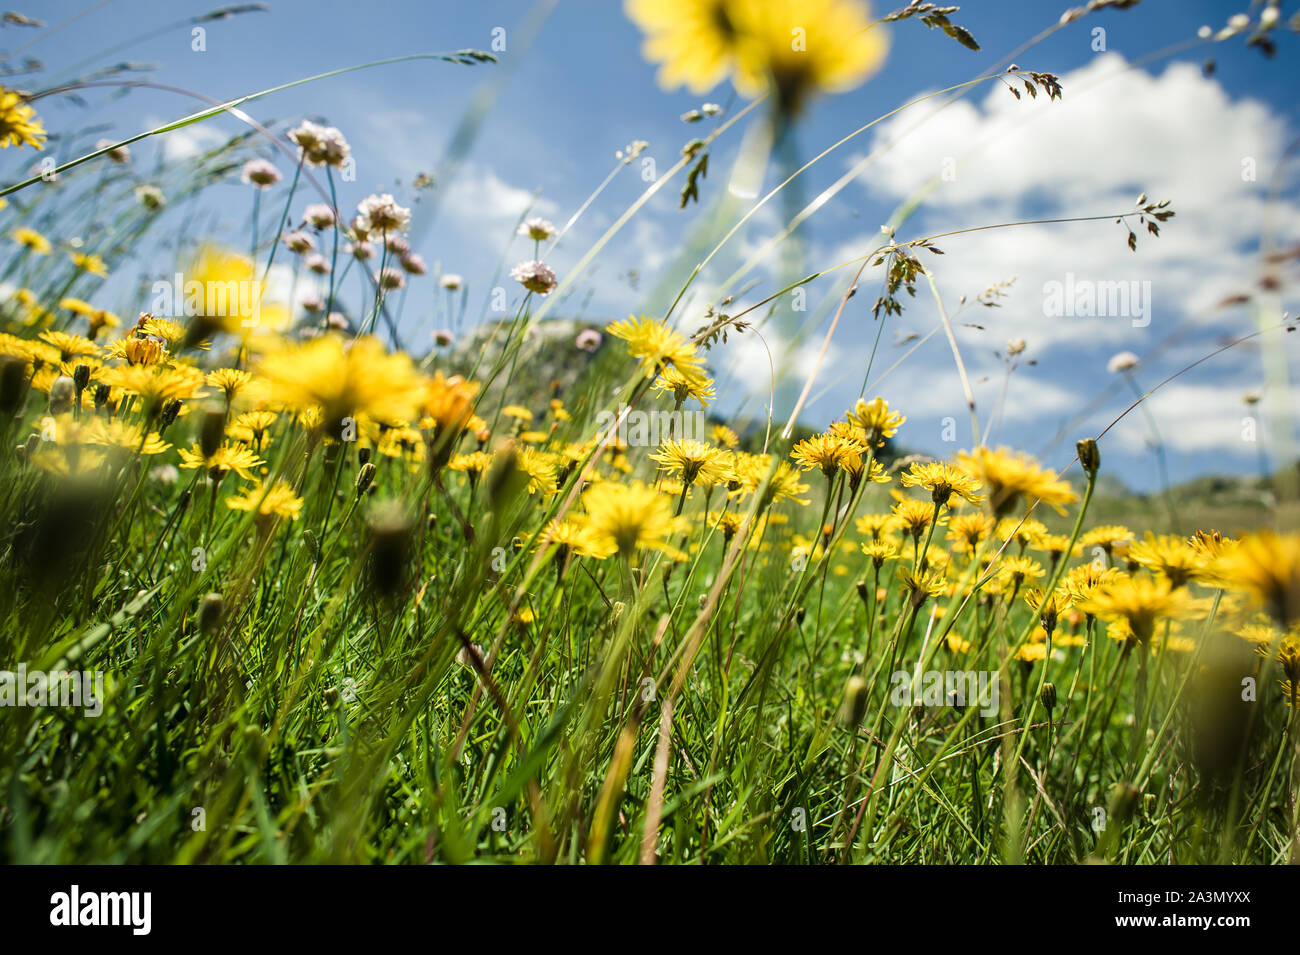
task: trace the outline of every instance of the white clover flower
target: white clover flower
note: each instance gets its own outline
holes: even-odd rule
[[[311,272],[321,275],[326,275],[330,273],[332,269],[330,262],[325,256],[319,253],[313,252],[304,259],[304,264]]]
[[[538,242],[548,240],[557,234],[556,227],[548,220],[538,217],[530,217],[520,224],[517,230],[517,234],[531,239]]]
[[[1138,356],[1130,351],[1123,351],[1113,356],[1109,361],[1107,367],[1109,372],[1116,373],[1127,371],[1137,366],[1139,362]]]
[[[464,282],[462,275],[454,273],[446,273],[441,277],[440,282],[441,287],[449,291],[457,291],[463,286]]]
[[[325,127],[305,120],[301,125],[288,132],[289,138],[299,146],[303,160],[309,165],[316,166],[325,165],[335,167],[343,165],[350,156],[350,148],[342,133],[336,127]]]
[[[409,225],[411,217],[410,210],[397,204],[392,195],[386,193],[372,195],[362,200],[358,205],[358,214],[356,225],[360,231],[368,235],[375,232],[388,232],[405,230]]]
[[[274,185],[281,180],[281,175],[276,167],[269,160],[257,158],[249,160],[243,165],[240,178],[242,182],[264,189]]]
[[[375,278],[381,289],[388,291],[401,290],[405,285],[405,279],[401,270],[390,266],[383,268],[380,272],[376,274]]]
[[[135,187],[134,193],[138,201],[148,209],[153,210],[161,209],[165,204],[165,197],[161,190],[153,185],[146,184]]]
[[[425,275],[427,271],[427,267],[425,262],[421,256],[415,253],[408,252],[400,258],[400,266],[406,272],[413,275]]]
[[[118,146],[114,148],[108,148],[114,146],[114,141],[107,139],[101,139],[96,142],[95,147],[96,150],[108,149],[107,155],[114,163],[123,164],[129,162],[130,158],[130,153],[129,148],[125,145]]]
[[[304,254],[315,250],[315,243],[312,237],[308,233],[300,231],[294,231],[285,235],[282,240],[285,245],[293,252],[297,254]]]
[[[543,262],[534,260],[518,263],[510,272],[510,277],[522,285],[528,290],[544,296],[553,291],[558,284],[558,280],[554,271]]]
[[[324,229],[333,226],[335,221],[334,213],[331,207],[323,203],[315,203],[307,206],[304,212],[304,222],[317,229]]]

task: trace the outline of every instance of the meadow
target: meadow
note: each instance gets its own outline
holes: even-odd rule
[[[737,338],[811,317],[786,307],[795,294],[855,275],[814,333],[829,345],[847,309],[883,326],[918,302],[934,308],[968,394],[964,363],[934,278],[945,270],[944,240],[892,223],[861,253],[686,312],[676,288],[656,314],[614,315],[596,327],[566,325],[555,304],[656,193],[708,205],[722,177],[707,164],[716,144],[757,127],[739,161],[775,171],[753,207],[720,204],[682,243],[706,250],[687,287],[738,225],[770,202],[788,225],[804,212],[787,202],[802,171],[781,149],[806,100],[889,75],[884,30],[932,30],[953,48],[979,46],[954,8],[915,2],[877,21],[856,1],[628,2],[667,83],[706,90],[729,78],[740,98],[686,115],[682,149],[570,270],[558,275],[547,255],[604,192],[602,182],[564,224],[522,216],[515,236],[530,252],[500,278],[511,312],[493,323],[465,314],[461,275],[435,274],[407,240],[422,182],[342,208],[333,197],[354,148],[340,129],[299,118],[267,129],[254,116],[278,89],[208,106],[134,137],[82,144],[46,166],[49,103],[80,87],[0,88],[4,300],[0,310],[0,855],[6,863],[1073,864],[1295,863],[1300,860],[1300,552],[1292,465],[1230,502],[1187,491],[1178,527],[1120,492],[1106,497],[1107,435],[1078,433],[1075,456],[1056,468],[1016,448],[976,444],[942,460],[907,452],[909,423],[885,387],[816,422],[802,413],[817,376],[774,381],[767,414],[728,421],[710,369]],[[131,262],[165,210],[232,178],[246,184],[250,228],[241,235],[186,235],[152,287],[127,303],[101,301],[101,280]],[[132,146],[234,112],[248,119],[245,133],[155,174],[133,167]],[[1177,227],[1178,197],[1143,197],[1097,224],[1139,250]],[[1029,48],[1021,62],[942,95],[1000,83],[1017,99],[1070,96]],[[394,349],[399,330],[424,307],[447,325],[424,349]],[[423,54],[430,70],[496,70],[491,50]],[[310,300],[278,297],[269,276],[284,265],[324,290]],[[610,175],[635,175],[644,144],[630,143]],[[1060,26],[1127,3],[1092,1]],[[530,350],[546,328],[558,329],[543,363]],[[1234,36],[1282,28],[1261,13]]]

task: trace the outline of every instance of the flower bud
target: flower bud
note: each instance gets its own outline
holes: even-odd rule
[[[1056,688],[1052,682],[1045,682],[1040,689],[1039,697],[1040,701],[1049,714],[1055,708],[1057,700],[1057,692]]]
[[[201,602],[199,613],[198,624],[200,632],[206,635],[210,635],[216,631],[220,624],[224,608],[222,594],[213,592],[206,595]]]
[[[0,359],[0,412],[7,417],[14,415],[18,410],[26,391],[27,375],[26,362],[21,359],[7,356]]]
[[[359,498],[369,489],[373,481],[377,469],[375,464],[366,461],[361,467],[356,478],[355,489],[356,496]]]
[[[1078,458],[1085,473],[1092,477],[1096,475],[1100,465],[1099,449],[1095,440],[1090,438],[1077,441],[1076,448]]]
[[[866,681],[860,676],[855,675],[850,677],[846,684],[843,703],[841,711],[841,718],[844,725],[851,728],[859,725],[864,717],[868,698],[868,689]]]
[[[200,448],[205,458],[211,458],[221,446],[225,436],[225,413],[221,408],[209,407],[204,410],[200,430]]]
[[[59,376],[53,383],[50,389],[48,399],[48,406],[51,414],[59,414],[68,412],[72,409],[75,398],[75,385],[73,379],[67,376]]]

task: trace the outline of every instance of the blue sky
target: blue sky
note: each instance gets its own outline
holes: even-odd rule
[[[1256,284],[1260,233],[1271,221],[1278,243],[1297,242],[1295,175],[1284,170],[1278,202],[1265,199],[1283,152],[1298,134],[1291,35],[1271,62],[1236,38],[1145,62],[1143,58],[1226,22],[1236,3],[1147,0],[1136,9],[1090,15],[1016,58],[1020,68],[1058,73],[1066,90],[1062,102],[1016,101],[995,81],[932,116],[930,104],[912,109],[837,149],[798,180],[802,206],[860,163],[862,172],[801,227],[803,264],[768,255],[743,272],[741,307],[777,289],[784,270],[814,271],[867,252],[893,210],[926,182],[949,171],[898,233],[909,238],[1005,221],[1109,214],[1130,209],[1137,192],[1171,200],[1178,216],[1132,254],[1112,221],[1000,229],[940,241],[945,257],[928,257],[972,379],[981,429],[996,417],[990,439],[1027,448],[1060,467],[1078,437],[1101,430],[1133,397],[1105,366],[1117,351],[1141,356],[1135,379],[1145,388],[1256,325],[1253,309],[1213,307],[1225,296]],[[560,0],[543,19],[546,3],[271,2],[271,10],[206,24],[205,51],[194,52],[188,26],[132,43],[158,27],[213,9],[211,3],[46,0],[24,11],[55,26],[90,10],[51,35],[5,27],[0,47],[43,60],[47,72],[10,82],[31,89],[125,59],[153,67],[135,76],[222,100],[326,70],[404,54],[491,46],[495,27],[506,30],[501,64],[470,68],[425,61],[381,67],[285,91],[250,105],[249,113],[278,132],[308,116],[341,127],[356,155],[356,181],[338,184],[345,210],[374,190],[414,199],[409,183],[418,172],[438,172],[452,132],[474,97],[496,90],[495,102],[433,215],[428,195],[415,204],[414,251],[468,281],[472,317],[484,308],[500,267],[531,255],[512,227],[525,207],[565,222],[615,165],[615,150],[643,139],[660,172],[702,127],[683,125],[679,115],[706,100],[742,107],[727,86],[702,97],[661,89],[640,52],[641,36],[614,1]],[[1158,481],[1149,442],[1154,420],[1175,478],[1259,469],[1259,444],[1244,440],[1247,392],[1264,389],[1260,349],[1251,344],[1204,363],[1150,400],[1151,418],[1133,413],[1102,442],[1107,469],[1135,487],[1152,490]],[[926,92],[973,79],[1057,20],[1065,3],[977,0],[952,18],[970,28],[984,48],[974,53],[913,21],[893,27],[887,67],[858,91],[816,101],[797,128],[798,155],[807,160],[854,129]],[[746,128],[739,125],[715,147],[700,206],[678,211],[674,181],[615,238],[552,315],[607,321],[635,312],[663,314],[694,260],[680,250],[726,189]],[[923,286],[905,313],[885,326],[871,377],[899,363],[877,388],[910,417],[900,441],[940,455],[974,443],[957,372],[932,299]],[[857,398],[878,327],[869,315],[881,277],[869,269],[828,350],[803,421],[823,425]],[[123,137],[192,111],[191,102],[171,92],[86,90],[81,105],[53,96],[40,101],[47,126],[60,132],[103,123]],[[769,393],[768,357],[752,335],[711,355],[723,411],[759,412]],[[712,295],[786,221],[778,196],[721,251],[680,311],[683,327],[696,328]],[[763,336],[798,384],[810,369],[848,275],[840,271],[809,286],[803,330],[792,342],[771,326]],[[1054,316],[1045,305],[1051,282],[1134,282],[1151,297],[1145,316]],[[561,277],[645,187],[637,166],[624,169],[550,258]],[[247,240],[250,190],[233,179],[210,189],[199,217],[191,207],[168,223],[179,235],[196,226],[238,244]],[[242,130],[237,120],[224,118],[133,147],[140,176]],[[132,314],[134,281],[171,272],[143,249],[138,261],[116,264],[102,304]],[[404,333],[417,351],[428,341],[436,284],[429,278],[415,281],[403,310]],[[1027,344],[1002,399],[1005,343],[1019,336]],[[1016,276],[999,309],[974,305],[982,289]],[[1295,407],[1295,394],[1272,388],[1258,408]],[[27,165],[5,155],[0,178],[12,182]],[[1272,346],[1295,368],[1297,335]],[[783,422],[793,395],[781,392],[775,414]],[[1272,304],[1296,312],[1293,291]],[[1201,73],[1207,56],[1217,61],[1213,77]],[[771,164],[762,191],[780,181]],[[315,197],[300,191],[294,213]],[[542,24],[530,45],[529,21]]]

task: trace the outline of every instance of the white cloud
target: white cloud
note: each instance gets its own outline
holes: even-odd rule
[[[862,175],[868,189],[895,200],[910,196],[951,163],[955,176],[926,197],[922,225],[907,223],[903,237],[1004,221],[1109,214],[1131,209],[1138,192],[1171,200],[1178,215],[1162,226],[1160,238],[1141,233],[1137,255],[1125,247],[1126,229],[1109,220],[996,229],[941,240],[946,259],[930,259],[946,297],[973,296],[991,283],[1017,276],[1016,288],[1003,310],[986,314],[999,336],[1024,336],[1036,345],[1090,343],[1141,350],[1171,331],[1189,314],[1208,314],[1225,295],[1250,287],[1258,270],[1253,253],[1266,218],[1266,191],[1288,137],[1285,120],[1257,101],[1230,99],[1219,84],[1190,64],[1174,63],[1158,76],[1130,69],[1116,53],[1062,77],[1063,100],[1013,98],[999,82],[980,102],[960,101],[932,115],[918,127],[916,113],[906,113],[882,127],[873,144],[875,150],[898,138]],[[1055,317],[1044,313],[1045,289],[1050,281],[1065,282],[1071,273],[1076,282],[1135,282],[1151,291],[1151,324],[1143,328],[1141,316]],[[1271,211],[1285,241],[1300,238],[1300,207],[1285,201]],[[862,253],[876,237],[868,235],[836,251],[845,258]]]

